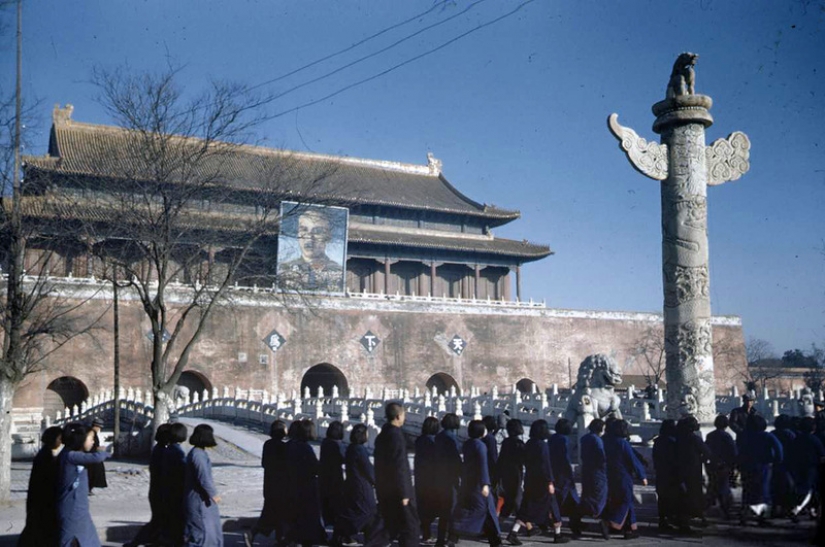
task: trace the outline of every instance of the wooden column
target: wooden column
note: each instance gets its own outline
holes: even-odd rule
[[[436,268],[436,264],[434,261],[430,263],[430,296],[435,298]]]
[[[480,276],[480,268],[479,264],[474,264],[474,292],[471,298],[478,299],[479,290]]]
[[[389,289],[390,271],[391,263],[389,259],[390,258],[386,258],[384,264],[384,294],[389,295],[390,293]]]
[[[515,266],[516,280],[516,296],[517,300],[521,301],[522,296],[521,295],[521,284],[520,265]]]

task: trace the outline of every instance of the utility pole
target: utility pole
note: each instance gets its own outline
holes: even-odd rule
[[[114,445],[115,455],[119,455],[120,417],[120,363],[119,340],[119,310],[118,291],[117,270],[115,269],[112,282],[113,286],[113,312],[114,316],[113,327],[114,359],[114,391],[113,395],[114,401]]]

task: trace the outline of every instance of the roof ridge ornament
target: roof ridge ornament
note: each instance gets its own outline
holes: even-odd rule
[[[433,176],[439,176],[442,172],[443,162],[435,157],[432,152],[428,152],[427,154],[428,166],[429,174]]]
[[[71,122],[71,117],[74,109],[73,105],[67,103],[65,107],[61,108],[59,103],[55,105],[53,111],[53,125],[69,125]]]

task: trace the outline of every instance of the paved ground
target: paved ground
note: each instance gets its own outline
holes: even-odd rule
[[[261,505],[263,472],[260,466],[260,446],[267,436],[212,421],[220,444],[211,453],[215,481],[222,496],[221,513],[223,519],[225,546],[243,545],[241,533],[255,522]],[[147,499],[148,483],[147,465],[143,462],[111,461],[107,463],[109,488],[97,491],[91,499],[92,516],[105,546],[120,545],[130,539],[151,516]],[[614,539],[624,545],[752,545],[775,546],[806,545],[813,533],[813,523],[806,520],[796,526],[785,520],[774,522],[770,528],[744,527],[723,522],[710,516],[711,526],[704,530],[701,536],[685,537],[657,534],[655,504],[648,488],[638,492],[644,503],[638,507],[641,538],[624,542],[619,535]],[[14,546],[25,522],[25,498],[30,462],[14,462],[12,466],[12,505],[0,508],[0,547]],[[606,543],[598,533],[594,522],[583,539],[570,543],[576,545]],[[536,536],[524,545],[539,545],[552,544],[552,538]],[[484,546],[481,542],[462,540],[461,547]],[[256,542],[256,545],[272,545],[272,542]],[[511,523],[506,522],[503,529],[509,530]],[[190,427],[196,423],[186,420]]]

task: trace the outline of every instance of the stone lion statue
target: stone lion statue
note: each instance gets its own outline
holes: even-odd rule
[[[581,414],[592,414],[593,418],[605,418],[612,415],[621,420],[620,399],[615,392],[615,386],[622,382],[622,371],[620,366],[614,358],[603,354],[589,355],[580,365],[574,394],[568,402],[565,417],[575,423]]]
[[[683,52],[677,59],[674,64],[670,77],[666,92],[666,98],[670,99],[678,96],[689,95],[693,95],[695,91],[695,72],[694,67],[699,55],[689,52]]]
[[[814,417],[815,415],[814,395],[810,388],[806,387],[800,391],[800,397],[797,402],[797,415],[803,417]]]

